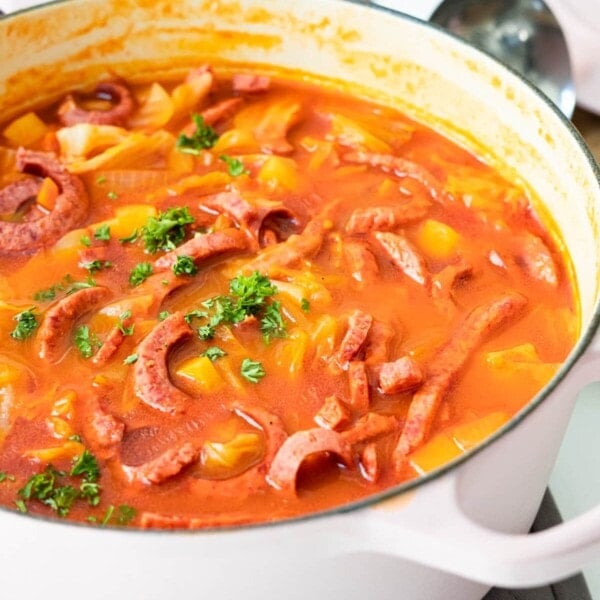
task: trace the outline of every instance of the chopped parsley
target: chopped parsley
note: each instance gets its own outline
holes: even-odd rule
[[[99,523],[100,526],[105,526],[113,519],[113,523],[124,526],[128,524],[137,515],[137,511],[135,508],[128,505],[120,505],[115,509],[115,505],[109,505]],[[94,516],[90,516],[87,520],[91,523],[97,523],[98,519]],[[116,509],[117,513],[114,519],[113,518]]]
[[[91,240],[89,236],[87,235],[83,235],[82,237],[81,235],[80,242],[81,244],[86,247],[90,247],[91,245]]]
[[[135,242],[138,238],[139,237],[139,233],[137,229],[135,229],[129,236],[121,238],[119,238],[119,242],[122,244],[131,243]]]
[[[118,199],[118,195],[115,191],[111,190],[112,191],[108,191],[106,195],[108,199],[113,200],[114,200]]]
[[[85,281],[75,281],[71,275],[67,274],[63,278],[60,283],[52,285],[48,288],[40,290],[34,294],[33,299],[37,301],[48,302],[56,299],[59,292],[64,292],[68,295],[78,290],[96,286],[95,280],[89,275]],[[92,261],[82,266],[89,269],[91,273],[96,271],[98,266],[102,268],[107,268],[113,265],[107,261]],[[96,262],[100,264],[95,266]]]
[[[308,299],[304,298],[302,298],[301,303],[300,305],[302,310],[305,312],[309,312],[310,310],[310,303]]]
[[[79,290],[97,286],[95,280],[91,276],[87,276],[86,281],[75,281],[69,274],[62,279],[70,286],[66,290],[66,294],[69,295]]]
[[[254,361],[246,357],[241,364],[240,372],[242,376],[248,381],[252,383],[256,383],[266,375],[265,371],[262,364],[258,361]]]
[[[81,265],[84,269],[88,270],[90,274],[94,274],[104,269],[110,268],[114,265],[109,261],[94,260]]]
[[[124,322],[131,318],[132,314],[129,309],[120,315],[119,320],[117,325],[119,329],[124,336],[129,336],[133,335],[135,325],[133,323],[129,326],[125,326]]]
[[[234,157],[230,157],[226,155],[222,155],[218,158],[227,164],[227,168],[228,174],[233,177],[236,177],[242,175],[251,173],[245,167],[243,162],[239,159]]]
[[[207,357],[212,362],[214,362],[220,358],[227,355],[227,354],[224,350],[217,346],[211,346],[204,351],[200,356]]]
[[[99,185],[105,184],[107,180],[106,176],[102,175],[101,175],[96,178],[96,183]]]
[[[130,274],[129,281],[130,285],[134,287],[138,286],[141,284],[149,277],[153,274],[153,267],[151,263],[147,262],[143,262],[136,265]]]
[[[18,498],[15,503],[20,512],[27,512],[26,502],[36,500],[49,507],[62,517],[67,516],[75,501],[79,499],[86,500],[92,506],[97,506],[100,501],[100,493],[101,489],[97,481],[100,475],[100,470],[96,458],[86,449],[80,456],[74,458],[71,469],[68,473],[55,469],[52,465],[48,465],[43,472],[32,476],[18,492]],[[81,479],[79,489],[73,486],[72,481],[65,481],[67,477]]]
[[[18,323],[10,334],[11,338],[22,341],[30,337],[39,326],[35,313],[35,307],[21,312],[15,315],[14,318]]]
[[[101,241],[109,241],[111,236],[110,231],[110,225],[105,224],[98,227],[94,232],[94,238]]]
[[[197,114],[193,114],[192,119],[196,128],[194,132],[191,136],[181,133],[178,137],[176,144],[176,148],[181,152],[195,155],[199,155],[202,150],[212,148],[220,137],[210,125],[206,124],[202,115]]]
[[[16,478],[15,477],[14,475],[7,474],[6,472],[0,471],[0,483],[4,482],[5,481],[14,482]]]
[[[33,295],[33,299],[39,302],[47,302],[51,301],[55,299],[58,291],[64,291],[65,288],[60,284],[56,284],[46,289],[40,290]]]
[[[141,234],[144,244],[145,249],[150,253],[154,253],[160,250],[173,250],[184,240],[186,233],[185,226],[194,223],[195,219],[191,214],[188,207],[172,207],[156,216],[149,217],[145,225],[142,229]]]
[[[169,311],[164,310],[166,311],[161,311],[158,315],[158,320],[161,321],[162,321],[169,317],[170,314]],[[189,325],[189,320],[188,323]]]
[[[208,313],[204,311],[196,310],[192,310],[184,315],[184,319],[187,324],[191,326],[191,322],[195,319],[200,319],[208,317]],[[168,312],[167,315],[168,317]],[[159,317],[160,319],[160,314]]]
[[[123,364],[128,365],[135,363],[138,359],[138,357],[137,353],[134,353],[129,355],[123,360]]]
[[[74,337],[74,342],[81,356],[87,359],[92,357],[94,353],[101,345],[101,343],[96,335],[90,331],[89,326],[83,325],[76,329]]]
[[[172,267],[173,273],[177,276],[195,276],[198,272],[198,267],[196,266],[192,257],[184,255],[179,255],[181,256],[177,256],[176,263]]]
[[[249,276],[239,275],[230,281],[230,295],[210,298],[203,302],[203,306],[211,312],[193,311],[186,316],[186,321],[190,323],[191,318],[207,318],[208,322],[201,325],[197,330],[199,337],[203,340],[209,340],[214,337],[216,328],[222,324],[237,324],[250,317],[260,318],[260,327],[265,342],[269,342],[272,337],[284,337],[286,333],[286,326],[281,313],[281,302],[269,302],[270,297],[277,293],[277,289],[267,277],[256,271]]]
[[[270,342],[272,337],[276,337],[281,338],[286,336],[286,326],[281,313],[281,304],[279,301],[275,301],[265,307],[263,316],[261,319],[260,329],[263,335],[263,338],[266,343]]]

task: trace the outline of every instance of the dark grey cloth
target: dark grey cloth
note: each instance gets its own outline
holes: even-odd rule
[[[592,600],[583,575],[577,575],[560,582],[539,588],[512,590],[493,588],[482,600]],[[549,491],[547,491],[542,502],[540,509],[531,530],[532,532],[539,531],[549,528],[561,522],[561,516]]]

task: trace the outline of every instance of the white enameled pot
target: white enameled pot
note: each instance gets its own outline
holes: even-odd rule
[[[597,168],[578,135],[544,98],[513,74],[468,45],[423,22],[364,5],[334,0],[185,0],[177,2],[142,0],[69,0],[0,20],[0,112],[3,121],[26,108],[56,97],[66,88],[92,82],[108,72],[129,78],[150,77],[173,69],[181,71],[203,62],[277,65],[311,78],[330,77],[358,93],[393,105],[480,153],[510,177],[517,177],[541,199],[558,225],[573,262],[573,275],[580,292],[583,331],[576,347],[552,382],[517,416],[480,449],[419,482],[401,486],[371,500],[328,513],[277,524],[190,533],[107,530],[47,521],[0,509],[0,593],[3,598],[119,599],[216,598],[356,599],[465,600],[480,598],[491,585],[518,586],[535,585],[566,577],[600,554],[600,508],[546,532],[526,536],[540,502],[578,392],[600,373],[599,307],[600,287],[600,193]]]

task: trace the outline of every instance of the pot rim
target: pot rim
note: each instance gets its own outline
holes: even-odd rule
[[[564,380],[575,365],[583,356],[600,330],[600,300],[598,298],[588,325],[569,354],[551,380],[531,398],[529,402],[506,423],[475,447],[431,472],[352,502],[318,511],[271,521],[187,530],[150,530],[109,525],[93,529],[129,534],[173,536],[182,534],[197,536],[203,533],[210,534],[277,527],[330,517],[366,508],[417,489],[444,476],[462,465],[489,447],[528,418]],[[582,136],[573,124],[548,97],[521,74],[492,55],[436,24],[366,0],[336,0],[360,6],[364,9],[386,13],[400,20],[410,21],[414,26],[435,30],[436,34],[451,39],[467,51],[483,55],[494,63],[497,69],[511,73],[524,85],[534,92],[538,100],[553,112],[574,140],[595,177],[596,183],[600,187],[600,168]],[[5,506],[0,506],[0,511],[12,513],[16,516],[69,527],[78,527],[90,530],[90,525],[74,521],[61,520],[55,517],[17,513]],[[39,10],[47,6],[65,4],[71,0],[51,0],[45,3],[17,10],[8,14],[0,14],[0,20],[9,20],[14,16]]]

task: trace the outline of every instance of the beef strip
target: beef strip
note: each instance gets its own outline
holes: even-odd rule
[[[373,321],[373,316],[360,310],[355,310],[348,318],[348,324],[346,332],[335,355],[336,362],[344,369],[350,361],[357,357],[366,339]]]
[[[346,225],[346,232],[352,234],[361,234],[370,233],[376,231],[390,231],[412,222],[418,221],[424,218],[427,214],[431,205],[428,200],[421,198],[417,198],[406,203],[391,207],[371,207],[355,209],[352,213]]]
[[[398,234],[386,232],[376,232],[372,235],[392,263],[396,267],[412,280],[430,290],[431,282],[431,277],[424,258],[420,253],[405,237]]]
[[[415,360],[408,356],[404,356],[394,361],[382,364],[379,370],[378,378],[381,391],[385,394],[391,394],[404,392],[414,388],[422,383],[424,376],[422,368]]]

